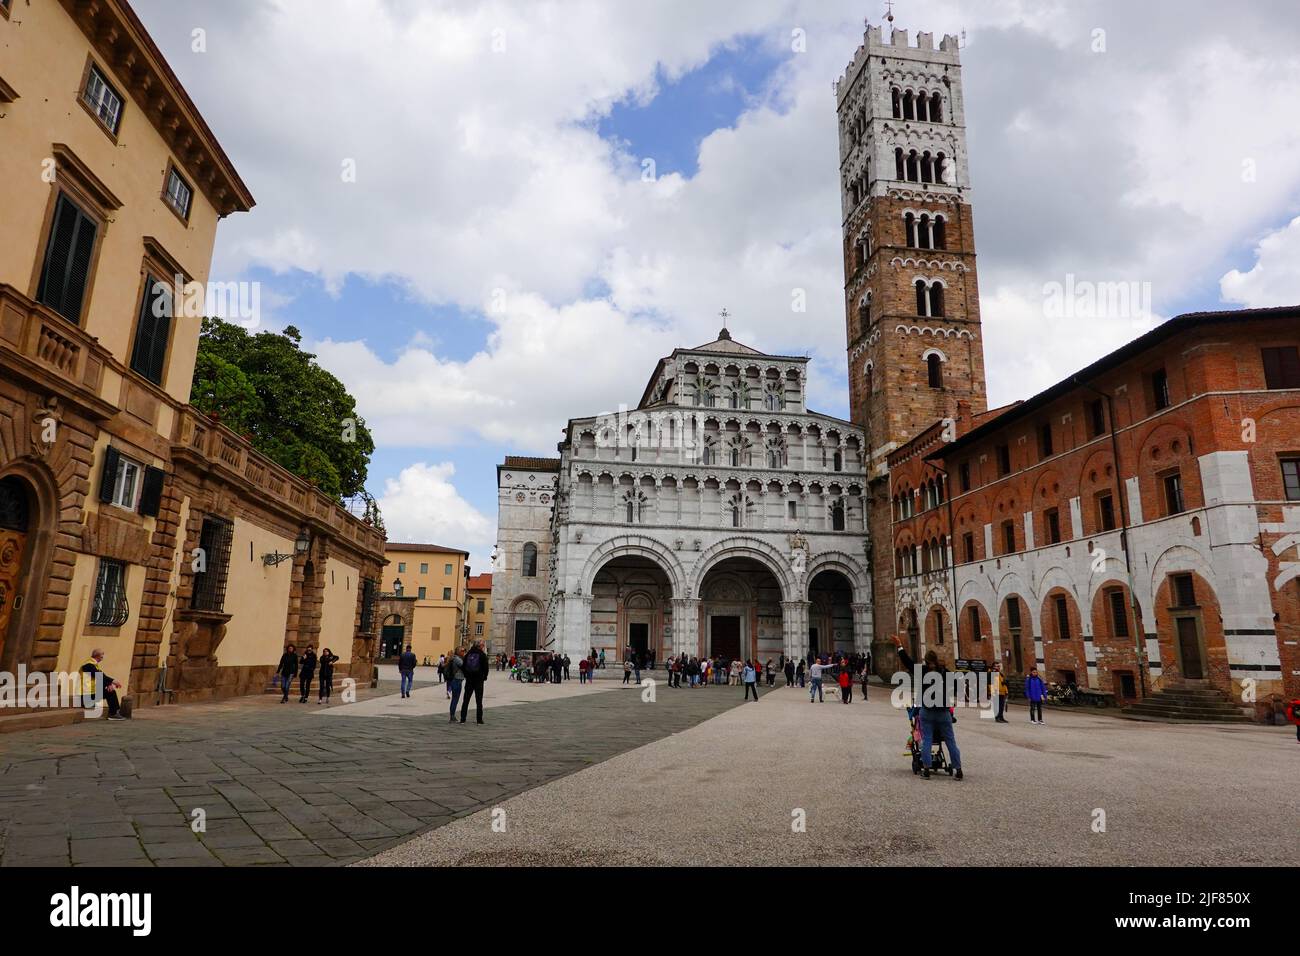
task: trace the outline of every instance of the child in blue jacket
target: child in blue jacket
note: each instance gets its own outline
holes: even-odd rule
[[[1046,685],[1039,675],[1036,667],[1032,667],[1025,683],[1025,694],[1029,701],[1031,723],[1044,724],[1043,718],[1042,703],[1046,696]]]

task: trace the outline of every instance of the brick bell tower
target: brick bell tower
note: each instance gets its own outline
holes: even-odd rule
[[[968,402],[975,413],[987,408],[958,38],[945,35],[936,50],[932,33],[918,33],[913,47],[905,30],[892,29],[887,42],[880,27],[868,26],[865,38],[835,89],[839,124],[848,370],[852,421],[864,428],[869,451],[870,533],[876,630],[872,652],[881,665],[893,660],[888,635],[900,629],[894,599],[888,454],[942,418],[956,417],[958,402]]]

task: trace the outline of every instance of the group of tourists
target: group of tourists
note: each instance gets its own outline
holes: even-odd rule
[[[282,690],[281,704],[288,701],[294,678],[298,678],[300,694],[299,702],[304,704],[308,701],[313,681],[319,676],[317,704],[328,704],[332,693],[334,665],[340,658],[327,647],[322,649],[318,656],[313,647],[308,646],[299,657],[294,644],[288,644],[278,664],[275,679]]]
[[[471,697],[475,700],[477,724],[483,724],[483,700],[484,686],[491,669],[490,659],[481,641],[457,648],[449,655],[440,655],[438,667],[439,679],[446,684],[446,696],[450,701],[449,722],[455,723],[457,719],[456,710],[460,703],[460,723],[465,724]]]

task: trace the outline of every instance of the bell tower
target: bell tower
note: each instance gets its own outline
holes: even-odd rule
[[[909,44],[907,31],[868,26],[863,43],[835,87],[839,125],[847,347],[851,416],[866,432],[871,505],[870,532],[878,643],[899,627],[894,610],[888,454],[942,418],[956,417],[958,402],[968,403],[976,414],[987,408],[958,38],[946,34],[936,49],[932,33],[917,33],[915,46]]]

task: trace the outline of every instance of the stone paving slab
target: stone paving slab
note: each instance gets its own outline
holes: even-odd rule
[[[41,866],[339,865],[354,862],[537,786],[695,725],[741,703],[738,688],[711,688],[645,704],[636,687],[593,691],[569,684],[514,687],[494,673],[487,685],[485,725],[447,723],[444,691],[437,686],[417,688],[417,707],[401,699],[394,684],[363,692],[361,703],[328,708],[280,702],[275,695],[139,710],[130,722],[87,721],[74,725],[0,735],[0,867]],[[190,826],[200,809],[207,828],[197,834]]]

